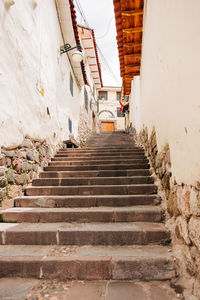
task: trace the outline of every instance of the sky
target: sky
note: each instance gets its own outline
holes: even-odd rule
[[[119,65],[118,53],[116,37],[116,30],[114,14],[113,0],[75,0],[77,19],[78,24],[86,26],[86,25],[77,7],[77,1],[79,1],[83,12],[90,27],[94,29],[95,34],[96,42],[113,72],[111,73],[106,65],[98,50],[102,73],[103,82],[104,86],[121,86],[120,70]],[[114,75],[111,74],[114,73]]]

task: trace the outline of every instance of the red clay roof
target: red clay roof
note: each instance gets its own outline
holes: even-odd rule
[[[101,87],[103,87],[102,77],[101,68],[100,64],[99,59],[97,48],[96,40],[95,38],[94,29],[90,28],[80,25],[77,26],[79,27],[90,31],[92,35],[94,45],[94,49],[97,63],[98,71],[100,79]]]
[[[131,82],[133,77],[140,74],[141,53],[142,43],[142,38],[143,14],[144,0],[113,0],[115,13],[115,17],[117,33],[117,40],[119,56],[121,77],[123,78],[123,86],[125,95],[129,95],[131,91]]]

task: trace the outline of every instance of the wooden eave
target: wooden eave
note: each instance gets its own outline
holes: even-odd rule
[[[134,76],[138,76],[140,73],[141,58],[142,44],[143,18],[144,0],[113,0],[114,3],[115,17],[117,33],[117,40],[119,56],[120,66],[120,73],[123,80],[124,91],[124,95],[129,95],[131,91],[131,82]]]

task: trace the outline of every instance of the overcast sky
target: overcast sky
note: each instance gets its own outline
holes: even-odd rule
[[[115,79],[110,73],[101,57],[99,52],[99,57],[101,64],[103,83],[105,86],[112,85],[117,86],[121,86],[121,82],[119,66],[118,52],[116,38],[116,30],[113,4],[113,0],[78,0],[86,17],[87,21],[91,28],[93,28],[95,32],[96,41],[103,54],[115,75]],[[76,7],[78,25],[79,24],[86,26],[83,19],[80,15],[79,11]],[[109,31],[107,30],[109,26]]]

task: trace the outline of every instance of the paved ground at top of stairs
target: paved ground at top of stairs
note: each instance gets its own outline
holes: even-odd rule
[[[46,280],[40,280],[16,278],[5,278],[0,280],[0,300],[78,300],[150,300],[173,300],[182,299],[181,295],[175,293],[173,289],[171,289],[168,281],[159,282],[159,281],[150,282],[132,281],[68,281]]]

